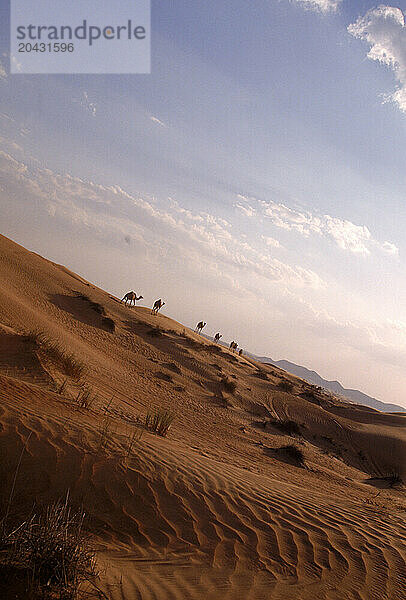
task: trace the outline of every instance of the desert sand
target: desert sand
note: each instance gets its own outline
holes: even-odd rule
[[[400,600],[406,598],[406,498],[402,480],[406,474],[406,416],[385,414],[340,400],[275,367],[261,364],[216,345],[169,317],[171,307],[165,305],[156,317],[144,306],[130,307],[63,267],[25,249],[5,237],[0,237],[0,457],[2,510],[7,500],[18,461],[24,446],[13,498],[12,517],[21,518],[34,504],[41,506],[69,494],[71,502],[87,511],[86,526],[96,550],[100,589],[110,600],[238,600]],[[47,339],[64,347],[84,369],[78,380],[32,340],[33,331],[41,331]],[[172,411],[174,419],[166,438],[145,430],[142,425],[146,414],[157,409]],[[295,431],[280,431],[274,423],[289,420],[296,424]],[[91,395],[88,407],[78,406],[81,389]],[[293,445],[300,451],[297,456],[279,448]],[[142,289],[148,307],[155,300]]]

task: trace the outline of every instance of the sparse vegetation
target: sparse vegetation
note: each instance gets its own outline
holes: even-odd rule
[[[291,392],[293,389],[293,385],[290,381],[283,379],[277,385],[278,388],[282,391],[287,392]]]
[[[85,367],[81,362],[77,360],[74,354],[67,352],[65,348],[53,341],[42,332],[40,331],[32,331],[24,336],[25,341],[31,345],[35,349],[39,352],[44,354],[45,358],[51,362],[65,374],[73,379],[78,380],[82,378],[85,371]]]
[[[57,392],[59,395],[63,395],[65,392],[67,385],[67,378],[65,378],[59,387],[57,391]]]
[[[24,596],[15,595],[17,598],[51,600],[74,600],[78,598],[80,585],[84,582],[90,582],[97,577],[94,554],[84,533],[83,526],[85,515],[83,511],[73,511],[66,499],[64,503],[58,502],[48,507],[41,514],[35,514],[10,531],[2,530],[0,540],[1,558],[0,563],[1,583],[9,588],[16,586],[24,586]]]
[[[222,387],[228,392],[232,394],[236,391],[237,387],[237,383],[229,378],[224,376],[221,380]]]
[[[76,400],[80,408],[86,409],[90,409],[96,398],[92,391],[90,387],[86,385],[84,385],[79,392]]]
[[[134,427],[131,435],[129,436],[126,451],[125,460],[126,465],[133,451],[135,446],[141,441],[143,435],[143,431],[142,429],[138,427]]]
[[[106,448],[106,447],[110,432],[111,426],[111,421],[110,417],[106,414],[102,422],[101,426],[99,430],[99,438],[97,448],[97,454]]]
[[[154,432],[163,437],[166,437],[167,434],[175,417],[174,413],[161,409],[157,409],[156,411],[148,413],[145,418],[144,425],[147,430]]]

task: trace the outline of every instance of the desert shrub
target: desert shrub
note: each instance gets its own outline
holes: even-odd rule
[[[25,335],[24,339],[36,349],[44,354],[46,358],[58,368],[66,375],[76,380],[78,380],[82,378],[85,372],[85,366],[78,360],[77,360],[74,354],[67,352],[65,348],[59,344],[53,341],[42,332],[40,331],[32,331]]]
[[[75,357],[72,353],[67,353],[63,350],[60,356],[60,362],[63,372],[67,375],[76,380],[78,380],[82,378],[85,372],[85,366],[79,361]]]
[[[17,574],[20,580],[23,575],[28,593],[24,597],[47,599],[73,600],[78,598],[79,588],[82,582],[88,582],[97,577],[94,554],[90,547],[88,538],[84,535],[83,526],[85,515],[83,511],[73,511],[66,501],[53,504],[40,514],[35,514],[10,531],[2,530],[0,541],[2,550],[0,563],[2,567],[2,584],[9,577],[13,578],[13,574]]]
[[[238,384],[227,377],[223,377],[221,380],[221,383],[224,389],[228,392],[233,394],[236,390]]]
[[[286,380],[282,380],[278,383],[277,387],[282,391],[287,392],[291,392],[293,388],[293,384],[290,381]]]
[[[175,417],[175,415],[171,412],[159,409],[155,411],[148,413],[145,418],[144,425],[147,430],[154,432],[163,437],[166,437],[167,434]]]

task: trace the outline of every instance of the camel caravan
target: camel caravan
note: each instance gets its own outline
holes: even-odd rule
[[[128,291],[121,300],[120,303],[124,302],[126,306],[136,306],[136,302],[144,298],[142,295],[138,296],[135,291]],[[154,303],[151,310],[151,314],[157,315],[160,310],[165,304],[161,299],[157,299]],[[194,332],[200,334],[201,334],[203,329],[208,323],[201,321],[196,325]],[[229,346],[230,350],[234,352],[238,351],[238,345],[236,341],[232,341]],[[219,344],[220,340],[223,336],[218,332],[214,335],[214,339],[215,344]],[[243,350],[239,348],[238,355],[241,357],[243,353]]]

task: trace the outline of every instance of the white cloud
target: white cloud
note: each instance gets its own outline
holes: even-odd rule
[[[248,217],[251,217],[255,215],[256,213],[255,209],[252,206],[248,205],[245,206],[239,203],[236,203],[235,206],[238,210]]]
[[[336,12],[341,4],[343,0],[294,0],[299,4],[303,5],[304,8],[324,13],[332,12]]]
[[[223,274],[237,279],[242,272],[248,277],[253,275],[261,277],[264,283],[276,283],[295,288],[307,287],[317,289],[324,285],[319,276],[309,269],[284,263],[269,255],[266,245],[258,248],[246,242],[239,233],[233,234],[231,225],[220,217],[204,212],[192,212],[172,200],[159,207],[153,202],[128,193],[118,186],[105,186],[89,181],[39,168],[32,169],[3,152],[0,152],[0,174],[4,183],[3,190],[8,192],[9,197],[33,202],[45,209],[49,215],[73,223],[76,228],[84,228],[108,242],[121,242],[127,237],[143,239],[146,247],[154,248],[171,247],[177,257],[181,256],[190,269],[193,263],[187,257],[192,257],[200,271],[203,258],[208,264],[216,263]]]
[[[272,237],[266,236],[262,236],[262,239],[265,241],[266,245],[271,247],[278,248],[282,248],[282,246],[280,242],[274,238]]]
[[[392,69],[399,84],[395,92],[386,96],[386,101],[390,100],[397,104],[401,111],[406,112],[406,31],[405,16],[400,8],[382,5],[368,11],[363,17],[359,17],[355,23],[351,24],[348,28],[349,33],[358,38],[366,41],[371,46],[367,56],[370,60],[374,60]]]
[[[23,153],[23,149],[20,145],[15,142],[8,139],[0,135],[0,143],[4,149],[9,150],[7,151],[14,152]]]
[[[159,125],[166,128],[168,126],[165,123],[156,117],[154,116],[150,116],[150,120]]]
[[[294,231],[306,237],[313,235],[320,236],[330,240],[343,250],[365,256],[370,255],[373,250],[378,250],[389,255],[398,255],[398,249],[393,243],[388,241],[380,242],[373,237],[367,226],[355,224],[348,220],[328,215],[319,215],[303,210],[293,209],[283,204],[270,201],[257,200],[258,204],[262,207],[262,215],[271,221],[273,225],[288,231]],[[251,198],[251,203],[255,200]]]

